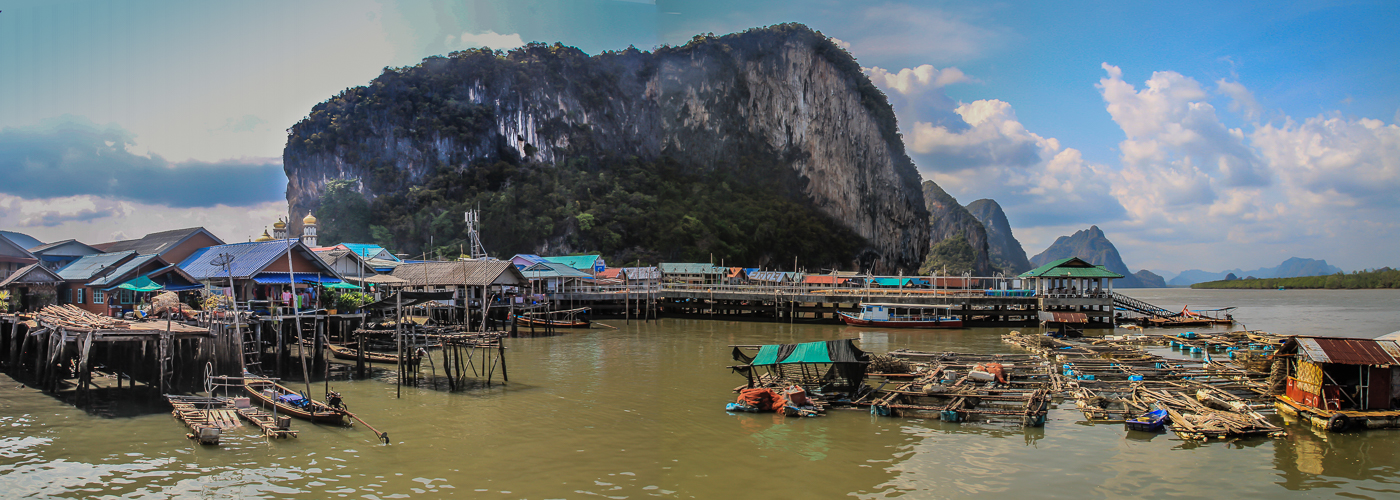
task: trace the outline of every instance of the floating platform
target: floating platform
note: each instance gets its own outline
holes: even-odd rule
[[[191,431],[186,437],[207,445],[217,445],[224,430],[242,426],[237,413],[229,402],[216,398],[192,396],[166,395],[166,399],[173,407],[172,415],[182,421]]]

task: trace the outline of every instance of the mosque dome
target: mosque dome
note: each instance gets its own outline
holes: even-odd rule
[[[308,214],[303,220],[303,224],[316,224],[317,220],[309,211]]]
[[[266,227],[262,235],[255,239],[256,242],[262,242],[271,241],[274,239],[268,234]]]
[[[273,225],[274,230],[275,229],[285,229],[287,224],[280,218]]]

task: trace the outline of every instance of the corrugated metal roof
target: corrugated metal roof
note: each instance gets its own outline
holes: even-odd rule
[[[529,279],[566,278],[592,278],[591,274],[585,273],[567,264],[558,262],[540,262],[523,269],[522,274]]]
[[[100,277],[89,282],[89,286],[105,286],[109,284],[119,284],[125,281],[129,278],[128,274],[135,272],[138,267],[158,258],[157,255],[152,254],[150,255],[140,255],[123,263],[114,270]]]
[[[664,274],[706,274],[723,275],[727,269],[706,263],[660,263],[660,271]]]
[[[1096,266],[1076,257],[1070,257],[1051,262],[1019,275],[1019,277],[1035,277],[1058,278],[1062,277],[1081,278],[1123,278],[1124,276],[1112,272],[1101,266]]]
[[[21,249],[26,249],[36,247],[43,245],[42,242],[26,234],[17,232],[0,230],[0,237],[3,237],[9,240]]]
[[[398,257],[389,252],[384,248],[378,245],[372,244],[348,243],[341,243],[340,245],[355,252],[362,257],[369,258],[384,258],[387,260],[401,261]],[[387,255],[387,257],[381,257],[381,255]]]
[[[119,265],[126,260],[135,256],[137,252],[131,251],[90,255],[79,258],[58,271],[58,275],[66,280],[88,280],[103,270]]]
[[[195,279],[201,280],[227,277],[231,274],[234,279],[247,279],[260,272],[279,258],[285,259],[289,243],[293,251],[302,252],[304,257],[317,266],[317,270],[308,272],[319,272],[333,276],[339,276],[298,239],[251,242],[222,245],[204,248],[196,251],[178,265]],[[230,267],[227,271],[223,266],[214,263],[222,253],[234,257]],[[298,274],[303,273],[302,269],[297,269]]]
[[[490,260],[474,261],[404,263],[394,269],[392,276],[406,280],[408,286],[427,286],[458,285],[479,286],[494,284],[515,285],[524,285],[528,282],[521,273],[510,261]]]
[[[28,249],[29,252],[38,255],[44,254],[60,256],[81,256],[102,253],[102,251],[73,239],[66,240],[47,244]],[[73,247],[66,253],[60,250],[61,248],[67,246]]]
[[[620,274],[628,280],[659,280],[661,275],[660,270],[654,267],[633,267],[623,268]]]
[[[1393,341],[1383,340],[1318,337],[1296,337],[1300,354],[1312,362],[1357,365],[1381,365],[1400,364],[1397,354],[1400,354],[1400,346]]]
[[[1088,323],[1088,318],[1086,313],[1076,312],[1039,311],[1038,315],[1040,321],[1045,322],[1068,323]]]
[[[41,265],[42,264],[31,264],[14,272],[8,277],[0,281],[0,289],[12,284],[21,283],[50,283],[62,280],[59,276]]]
[[[200,232],[207,234],[216,241],[223,241],[201,227],[194,227],[147,234],[139,239],[118,241],[104,245],[107,252],[134,251],[140,254],[159,254],[173,248],[186,239]]]
[[[544,261],[563,264],[575,269],[580,270],[587,271],[591,273],[596,263],[601,260],[599,255],[583,255],[579,256],[555,256],[543,257]]]
[[[788,273],[776,271],[760,271],[758,272],[748,273],[748,279],[760,282],[776,282],[791,281]]]

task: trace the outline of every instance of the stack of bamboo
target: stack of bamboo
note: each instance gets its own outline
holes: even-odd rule
[[[94,314],[72,305],[50,305],[45,307],[37,314],[37,318],[44,323],[51,326],[60,326],[70,329],[92,330],[123,329],[129,328],[129,323],[118,319]]]
[[[1283,429],[1272,424],[1262,415],[1247,408],[1239,408],[1235,411],[1230,411],[1212,408],[1195,399],[1178,392],[1140,388],[1139,395],[1143,400],[1154,402],[1160,407],[1167,410],[1171,418],[1171,428],[1184,439],[1201,439],[1250,436],[1269,436],[1276,437],[1282,435]]]

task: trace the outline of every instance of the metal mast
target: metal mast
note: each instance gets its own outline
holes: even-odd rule
[[[472,210],[465,212],[465,223],[466,221],[471,247],[471,252],[470,257],[473,259],[481,259],[487,257],[486,251],[480,241],[479,235],[477,227],[480,222],[479,215],[479,210]]]

